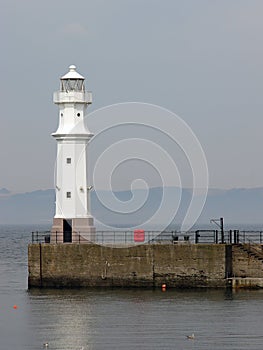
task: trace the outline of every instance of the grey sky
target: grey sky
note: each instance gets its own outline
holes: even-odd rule
[[[50,135],[57,127],[57,109],[52,100],[52,93],[59,88],[59,77],[66,73],[69,64],[75,64],[79,72],[86,77],[87,88],[93,91],[93,104],[89,111],[114,103],[130,101],[148,102],[162,106],[176,113],[186,121],[199,138],[207,157],[210,176],[210,186],[222,188],[263,186],[262,141],[263,119],[262,113],[263,49],[262,41],[263,27],[263,2],[254,0],[189,0],[185,1],[169,0],[82,0],[70,1],[2,0],[0,18],[2,39],[1,44],[1,136],[0,159],[1,163],[0,186],[19,192],[53,187],[53,173],[56,145]]]

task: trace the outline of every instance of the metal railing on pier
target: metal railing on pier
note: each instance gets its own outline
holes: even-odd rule
[[[75,244],[76,242],[80,243],[84,241],[82,240],[85,240],[85,236],[80,234],[79,232],[65,232],[67,233],[57,231],[52,233],[52,241],[51,238],[51,231],[36,231],[32,232],[32,243],[60,243],[62,242],[71,243],[73,234],[75,238],[74,240]]]
[[[32,243],[50,243],[50,231],[35,231],[33,232],[32,233]]]
[[[223,232],[216,230],[200,230],[184,232],[176,231],[165,231],[161,232],[157,231],[150,231],[138,230],[141,232],[131,231],[123,231],[118,230],[114,231],[96,231],[95,238],[92,243],[103,244],[141,244],[145,243],[152,244],[218,244],[243,244],[252,242],[256,244],[263,244],[263,231],[226,230]],[[64,242],[65,237],[63,232],[56,232],[52,234],[52,241],[51,239],[51,231],[36,231],[32,233],[32,243],[55,243]],[[81,232],[73,232],[75,243],[83,243],[85,240],[85,234],[81,235]],[[66,242],[70,243],[70,240]]]
[[[261,231],[255,231],[251,230],[251,231],[240,230],[239,232],[238,230],[238,241],[237,243],[245,244],[246,243],[250,243],[252,242],[256,244],[263,244],[263,230]]]

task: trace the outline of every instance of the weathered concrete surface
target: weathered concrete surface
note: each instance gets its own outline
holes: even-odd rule
[[[70,287],[87,287],[92,286],[107,287],[154,287],[166,283],[168,287],[182,287],[186,288],[201,287],[226,287],[226,245],[212,245],[184,244],[180,245],[164,244],[156,244],[114,248],[92,244],[30,244],[28,248],[28,267],[29,271],[28,282],[28,287],[53,287],[57,288]]]
[[[154,285],[157,286],[165,282],[169,287],[192,287],[220,287],[225,286],[225,245],[199,245],[195,244],[177,245],[173,245],[152,245],[154,260]]]

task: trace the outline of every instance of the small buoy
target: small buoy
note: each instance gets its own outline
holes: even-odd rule
[[[165,291],[166,289],[166,284],[162,284],[162,291]]]
[[[16,304],[15,306],[14,304],[13,309],[17,309],[18,308]]]

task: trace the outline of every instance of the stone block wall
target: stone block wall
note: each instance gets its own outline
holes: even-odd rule
[[[177,244],[163,244],[139,245],[131,247],[110,247],[93,244],[30,244],[28,248],[28,287],[51,287],[55,288],[76,287],[155,287],[165,283],[170,287],[184,287],[188,288],[199,287],[225,287],[226,263],[226,245]]]
[[[225,286],[225,245],[209,245],[187,244],[185,245],[153,245],[154,257],[154,275],[155,285],[160,285],[164,282],[171,287],[220,287]]]

